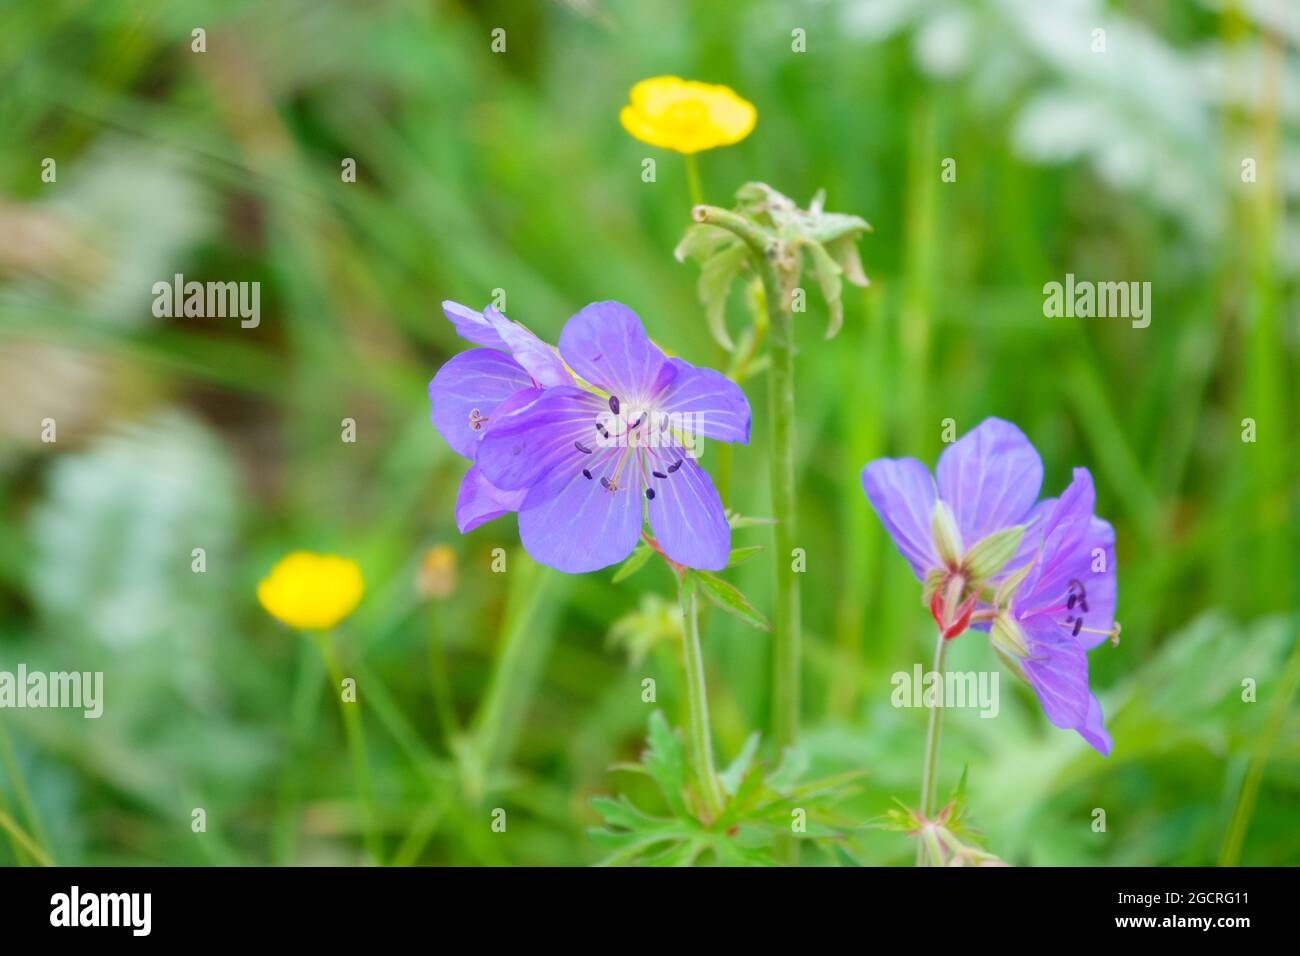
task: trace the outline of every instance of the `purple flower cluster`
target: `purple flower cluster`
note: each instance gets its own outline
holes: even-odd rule
[[[590,304],[567,321],[556,350],[490,306],[480,313],[451,301],[442,306],[460,335],[479,346],[449,359],[429,384],[432,422],[454,451],[473,462],[461,485],[456,506],[456,522],[462,533],[509,512],[517,512],[521,542],[534,560],[570,574],[592,571],[623,561],[635,547],[647,516],[658,547],[672,560],[688,567],[715,570],[725,567],[730,553],[730,528],[719,496],[706,472],[697,464],[699,438],[748,443],[750,408],[740,387],[719,373],[667,356],[649,339],[636,313],[613,301]]]
[[[1044,471],[1039,454],[1020,430],[1008,422],[991,417],[942,452],[934,477],[917,459],[879,459],[868,464],[861,475],[865,493],[899,549],[926,587],[941,628],[956,622],[949,637],[963,630],[967,622],[989,633],[995,652],[1034,689],[1048,718],[1058,727],[1075,730],[1104,756],[1113,744],[1103,725],[1101,707],[1089,688],[1087,651],[1119,633],[1114,618],[1117,590],[1114,563],[1114,533],[1110,524],[1093,514],[1095,499],[1092,477],[1086,468],[1075,468],[1071,483],[1059,497],[1038,501]]]

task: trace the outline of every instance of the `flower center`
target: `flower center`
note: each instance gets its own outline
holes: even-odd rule
[[[657,495],[653,480],[668,480],[679,471],[684,461],[680,454],[680,444],[671,440],[671,431],[660,422],[661,416],[652,409],[643,407],[629,408],[626,412],[618,396],[612,394],[608,400],[609,413],[600,412],[593,423],[597,437],[590,446],[579,439],[574,442],[575,448],[592,459],[580,470],[585,479],[599,481],[602,488],[611,493],[619,491],[625,466],[634,457],[647,500],[654,500]]]

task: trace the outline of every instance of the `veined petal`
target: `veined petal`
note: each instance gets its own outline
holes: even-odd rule
[[[973,543],[996,531],[1021,522],[1035,502],[1041,489],[1043,468],[1040,456],[1018,427],[1002,419],[988,418],[942,452],[936,470],[938,494],[951,508],[965,543]]]
[[[549,387],[574,384],[572,378],[558,354],[524,326],[509,319],[490,305],[484,309],[483,315],[497,333],[503,345],[540,386]]]
[[[529,490],[519,513],[519,531],[522,544],[533,560],[566,573],[585,573],[619,563],[631,553],[639,537],[642,524],[642,498],[640,482],[632,475],[613,490],[576,469],[560,487],[535,486]]]
[[[559,354],[573,371],[587,381],[619,397],[621,401],[643,402],[652,394],[658,373],[666,360],[664,353],[650,341],[638,316],[629,307],[614,301],[591,303],[570,318],[562,331],[559,342]]]
[[[676,370],[676,376],[653,401],[656,411],[681,420],[683,429],[714,440],[747,444],[749,440],[751,421],[750,407],[747,398],[737,384],[713,369],[695,367],[678,357],[667,361]]]
[[[866,495],[890,534],[897,548],[909,562],[918,578],[923,579],[928,570],[940,564],[934,550],[930,529],[936,495],[934,482],[927,468],[918,459],[878,459],[867,464],[862,471],[862,482]]]
[[[444,300],[442,306],[445,316],[455,327],[460,336],[478,345],[494,348],[506,348],[499,333],[482,312],[451,300]]]
[[[558,386],[544,391],[540,397],[525,408],[505,416],[494,423],[478,446],[477,462],[482,466],[484,476],[499,489],[512,490],[530,487],[564,465],[571,466],[557,477],[557,481],[564,484],[572,474],[580,474],[579,460],[592,457],[599,451],[601,436],[595,425],[606,404],[597,396],[574,386]],[[578,445],[591,451],[584,453]]]
[[[491,520],[510,512],[517,511],[527,495],[527,490],[504,491],[495,487],[483,476],[479,465],[474,464],[464,477],[460,486],[455,509],[455,517],[458,529],[464,534]]]
[[[1023,596],[1018,602],[1019,606],[1026,609],[1051,606],[1059,596],[1064,595],[1070,580],[1075,577],[1086,554],[1080,549],[1092,521],[1095,496],[1091,475],[1085,467],[1073,470],[1073,480],[1043,518],[1040,535],[1041,545],[1036,566],[1022,587]]]
[[[696,569],[720,570],[726,567],[730,552],[730,529],[721,500],[708,474],[680,447],[646,449],[643,475],[647,489],[655,494],[653,499],[646,495],[646,509],[656,541],[673,561]]]
[[[464,457],[474,459],[481,439],[498,406],[515,392],[532,388],[532,378],[506,353],[490,348],[470,349],[453,357],[435,374],[428,387],[432,422],[451,448]]]
[[[1035,691],[1048,718],[1055,726],[1066,729],[1077,729],[1086,725],[1091,694],[1088,684],[1087,654],[1069,632],[1044,616],[1021,621],[1030,654],[1019,662],[1025,677]]]
[[[1112,739],[1103,724],[1103,716],[1100,704],[1095,695],[1090,695],[1088,711],[1084,725],[1076,729],[1083,739],[1103,756],[1108,756],[1113,746]]]

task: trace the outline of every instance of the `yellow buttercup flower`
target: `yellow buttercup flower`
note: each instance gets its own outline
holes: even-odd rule
[[[281,559],[258,585],[257,596],[262,607],[271,615],[291,627],[301,630],[327,630],[332,628],[355,609],[364,592],[364,580],[357,562],[335,555],[323,555],[305,551],[295,551]]]
[[[639,81],[631,90],[629,104],[620,112],[620,120],[625,129],[636,138],[652,145],[688,154],[739,142],[751,132],[756,122],[756,108],[728,87],[684,80],[674,76],[662,76]]]

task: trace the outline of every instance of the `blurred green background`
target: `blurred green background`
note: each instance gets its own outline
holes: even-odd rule
[[[969,767],[969,809],[992,851],[1015,865],[1300,863],[1297,597],[1300,509],[1296,440],[1300,247],[1300,12],[1274,0],[1031,3],[1027,0],[675,3],[581,0],[566,3],[53,1],[7,5],[0,17],[0,669],[104,670],[105,716],[55,710],[0,711],[0,862],[35,862],[16,829],[58,864],[364,863],[368,855],[343,730],[313,647],[260,610],[254,587],[279,556],[298,547],[349,554],[364,566],[368,593],[337,635],[346,672],[356,676],[387,864],[585,864],[599,859],[591,797],[635,786],[609,767],[641,752],[649,713],[640,680],[658,680],[658,706],[677,725],[684,715],[671,575],[660,565],[612,586],[612,571],[570,578],[528,562],[510,517],[460,537],[451,516],[463,464],[429,425],[425,383],[462,343],[437,307],[445,297],[480,306],[503,288],[509,314],[553,342],[567,316],[594,299],[626,301],[665,348],[700,364],[722,364],[695,297],[696,267],[672,259],[690,210],[682,158],[632,141],[616,118],[635,80],[664,73],[729,84],[758,107],[758,128],[743,144],[700,156],[706,198],[722,206],[749,179],[871,221],[861,250],[872,288],[847,292],[845,329],[827,343],[819,297],[797,321],[799,531],[806,547],[804,748],[817,770],[865,772],[842,811],[865,824],[918,791],[925,712],[890,707],[891,674],[929,660],[934,626],[858,484],[861,465],[880,454],[937,458],[944,418],[964,432],[990,414],[1016,420],[1044,455],[1048,495],[1084,464],[1118,536],[1120,645],[1091,654],[1092,676],[1116,744],[1109,760],[1046,721],[1032,695],[1005,675],[998,719],[957,710],[945,722],[942,793]],[[717,750],[724,765],[769,718],[769,636],[713,612],[703,635]],[[1070,272],[1082,279],[1152,282],[1152,321],[1043,318],[1042,286]],[[261,282],[261,321],[153,318],[151,285],[180,272],[188,279]],[[755,411],[754,442],[735,451],[730,508],[768,515],[765,380],[743,382]],[[850,858],[871,864],[912,862],[906,837],[865,827],[844,834]],[[770,616],[772,571],[764,556],[726,574]],[[995,668],[987,642],[970,633],[952,647],[950,667]],[[455,549],[456,574],[419,572],[436,545]],[[770,545],[770,527],[737,530],[733,545]],[[509,572],[490,572],[496,547],[508,548]],[[490,831],[495,807],[508,810],[507,834]],[[206,549],[207,573],[191,573],[193,548]],[[191,52],[193,28],[207,30],[207,53]],[[343,158],[356,159],[357,183],[340,181]],[[190,832],[194,807],[206,809],[207,832]],[[342,419],[356,419],[357,442],[340,441]],[[1242,702],[1242,679],[1258,682],[1258,701]],[[40,441],[44,418],[57,421],[57,442]],[[943,159],[956,159],[957,181],[940,181]]]

